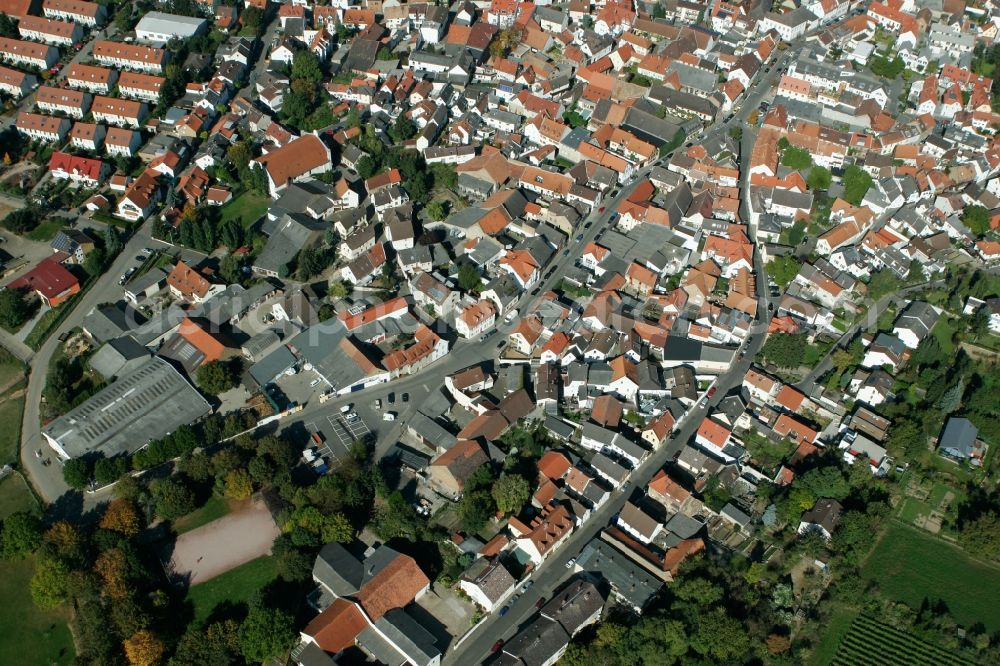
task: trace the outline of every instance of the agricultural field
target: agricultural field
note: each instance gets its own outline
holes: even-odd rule
[[[863,615],[854,620],[847,635],[844,637],[832,662],[834,666],[853,666],[857,664],[872,663],[903,666],[920,665],[930,666],[967,664],[972,663],[958,657],[944,649],[923,641],[911,635],[879,622],[867,615]]]
[[[996,612],[995,590],[1000,589],[1000,568],[971,558],[959,548],[918,530],[898,523],[892,523],[863,566],[861,575],[878,583],[882,594],[918,609],[925,599],[944,601],[958,624],[965,626],[981,623],[990,631],[1000,630],[1000,616]]]

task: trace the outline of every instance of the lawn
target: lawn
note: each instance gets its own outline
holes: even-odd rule
[[[937,340],[945,354],[951,354],[953,351],[952,337],[955,331],[954,325],[946,316],[942,316],[938,320],[931,332]]]
[[[863,565],[862,575],[877,582],[883,594],[918,609],[925,598],[944,601],[957,621],[966,626],[982,622],[990,632],[1000,630],[1000,616],[996,612],[996,590],[1000,589],[1000,567],[992,566],[969,557],[958,548],[916,529],[893,523]]]
[[[4,387],[11,383],[18,378],[23,377],[24,371],[24,365],[5,348],[0,347],[0,388]]]
[[[26,234],[25,238],[32,241],[41,242],[50,242],[63,227],[63,225],[60,221],[52,219],[45,219],[36,228]]]
[[[832,663],[843,639],[847,634],[854,620],[860,614],[858,609],[838,604],[832,608],[832,613],[825,626],[825,630],[811,657],[810,664],[814,666],[827,666]]]
[[[245,192],[221,208],[220,213],[220,223],[233,219],[239,220],[244,227],[249,227],[258,220],[266,213],[271,199],[266,196],[251,192]]]
[[[37,511],[39,507],[37,502],[28,489],[26,483],[20,475],[13,473],[0,480],[0,520],[4,519],[14,513],[21,511]]]
[[[0,429],[0,465],[17,462],[24,406],[24,397],[22,395],[15,398],[8,398],[0,403],[0,422],[6,426]],[[19,387],[15,386],[9,390],[8,394]]]
[[[29,593],[29,581],[33,573],[33,558],[22,560],[0,561],[0,596],[4,601],[0,615],[0,663],[32,665],[53,664],[72,664],[76,658],[72,639],[66,620],[66,610],[41,611],[34,604]]]
[[[255,593],[277,577],[276,562],[272,556],[264,556],[246,563],[206,582],[190,588],[187,598],[193,606],[194,619],[197,623],[208,618],[216,607],[225,602],[235,604],[246,603]]]
[[[224,516],[229,513],[231,509],[228,502],[224,499],[213,493],[208,500],[203,506],[189,514],[173,522],[173,526],[174,530],[178,535],[195,529]]]

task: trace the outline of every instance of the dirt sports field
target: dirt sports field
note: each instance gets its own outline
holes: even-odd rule
[[[173,576],[184,579],[192,586],[209,580],[255,558],[269,554],[274,540],[280,532],[265,504],[261,499],[248,504],[245,508],[181,535],[177,539],[167,568]]]

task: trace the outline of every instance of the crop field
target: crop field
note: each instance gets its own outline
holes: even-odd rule
[[[864,663],[905,666],[918,665],[934,666],[945,665],[963,665],[972,663],[958,657],[944,649],[923,641],[911,635],[879,622],[869,616],[862,615],[853,622],[849,631],[842,641],[833,661],[833,666],[851,666]]]

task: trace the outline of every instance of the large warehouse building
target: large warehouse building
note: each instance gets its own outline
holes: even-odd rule
[[[150,11],[142,18],[135,27],[136,39],[141,42],[150,43],[165,43],[175,38],[185,40],[204,31],[208,21],[202,18],[174,15],[156,11]]]
[[[100,453],[109,458],[119,454],[136,452],[153,440],[161,438],[183,425],[189,424],[210,413],[211,407],[198,391],[167,362],[159,357],[153,357],[80,405],[53,421],[43,429],[42,434],[60,457],[65,460]]]

